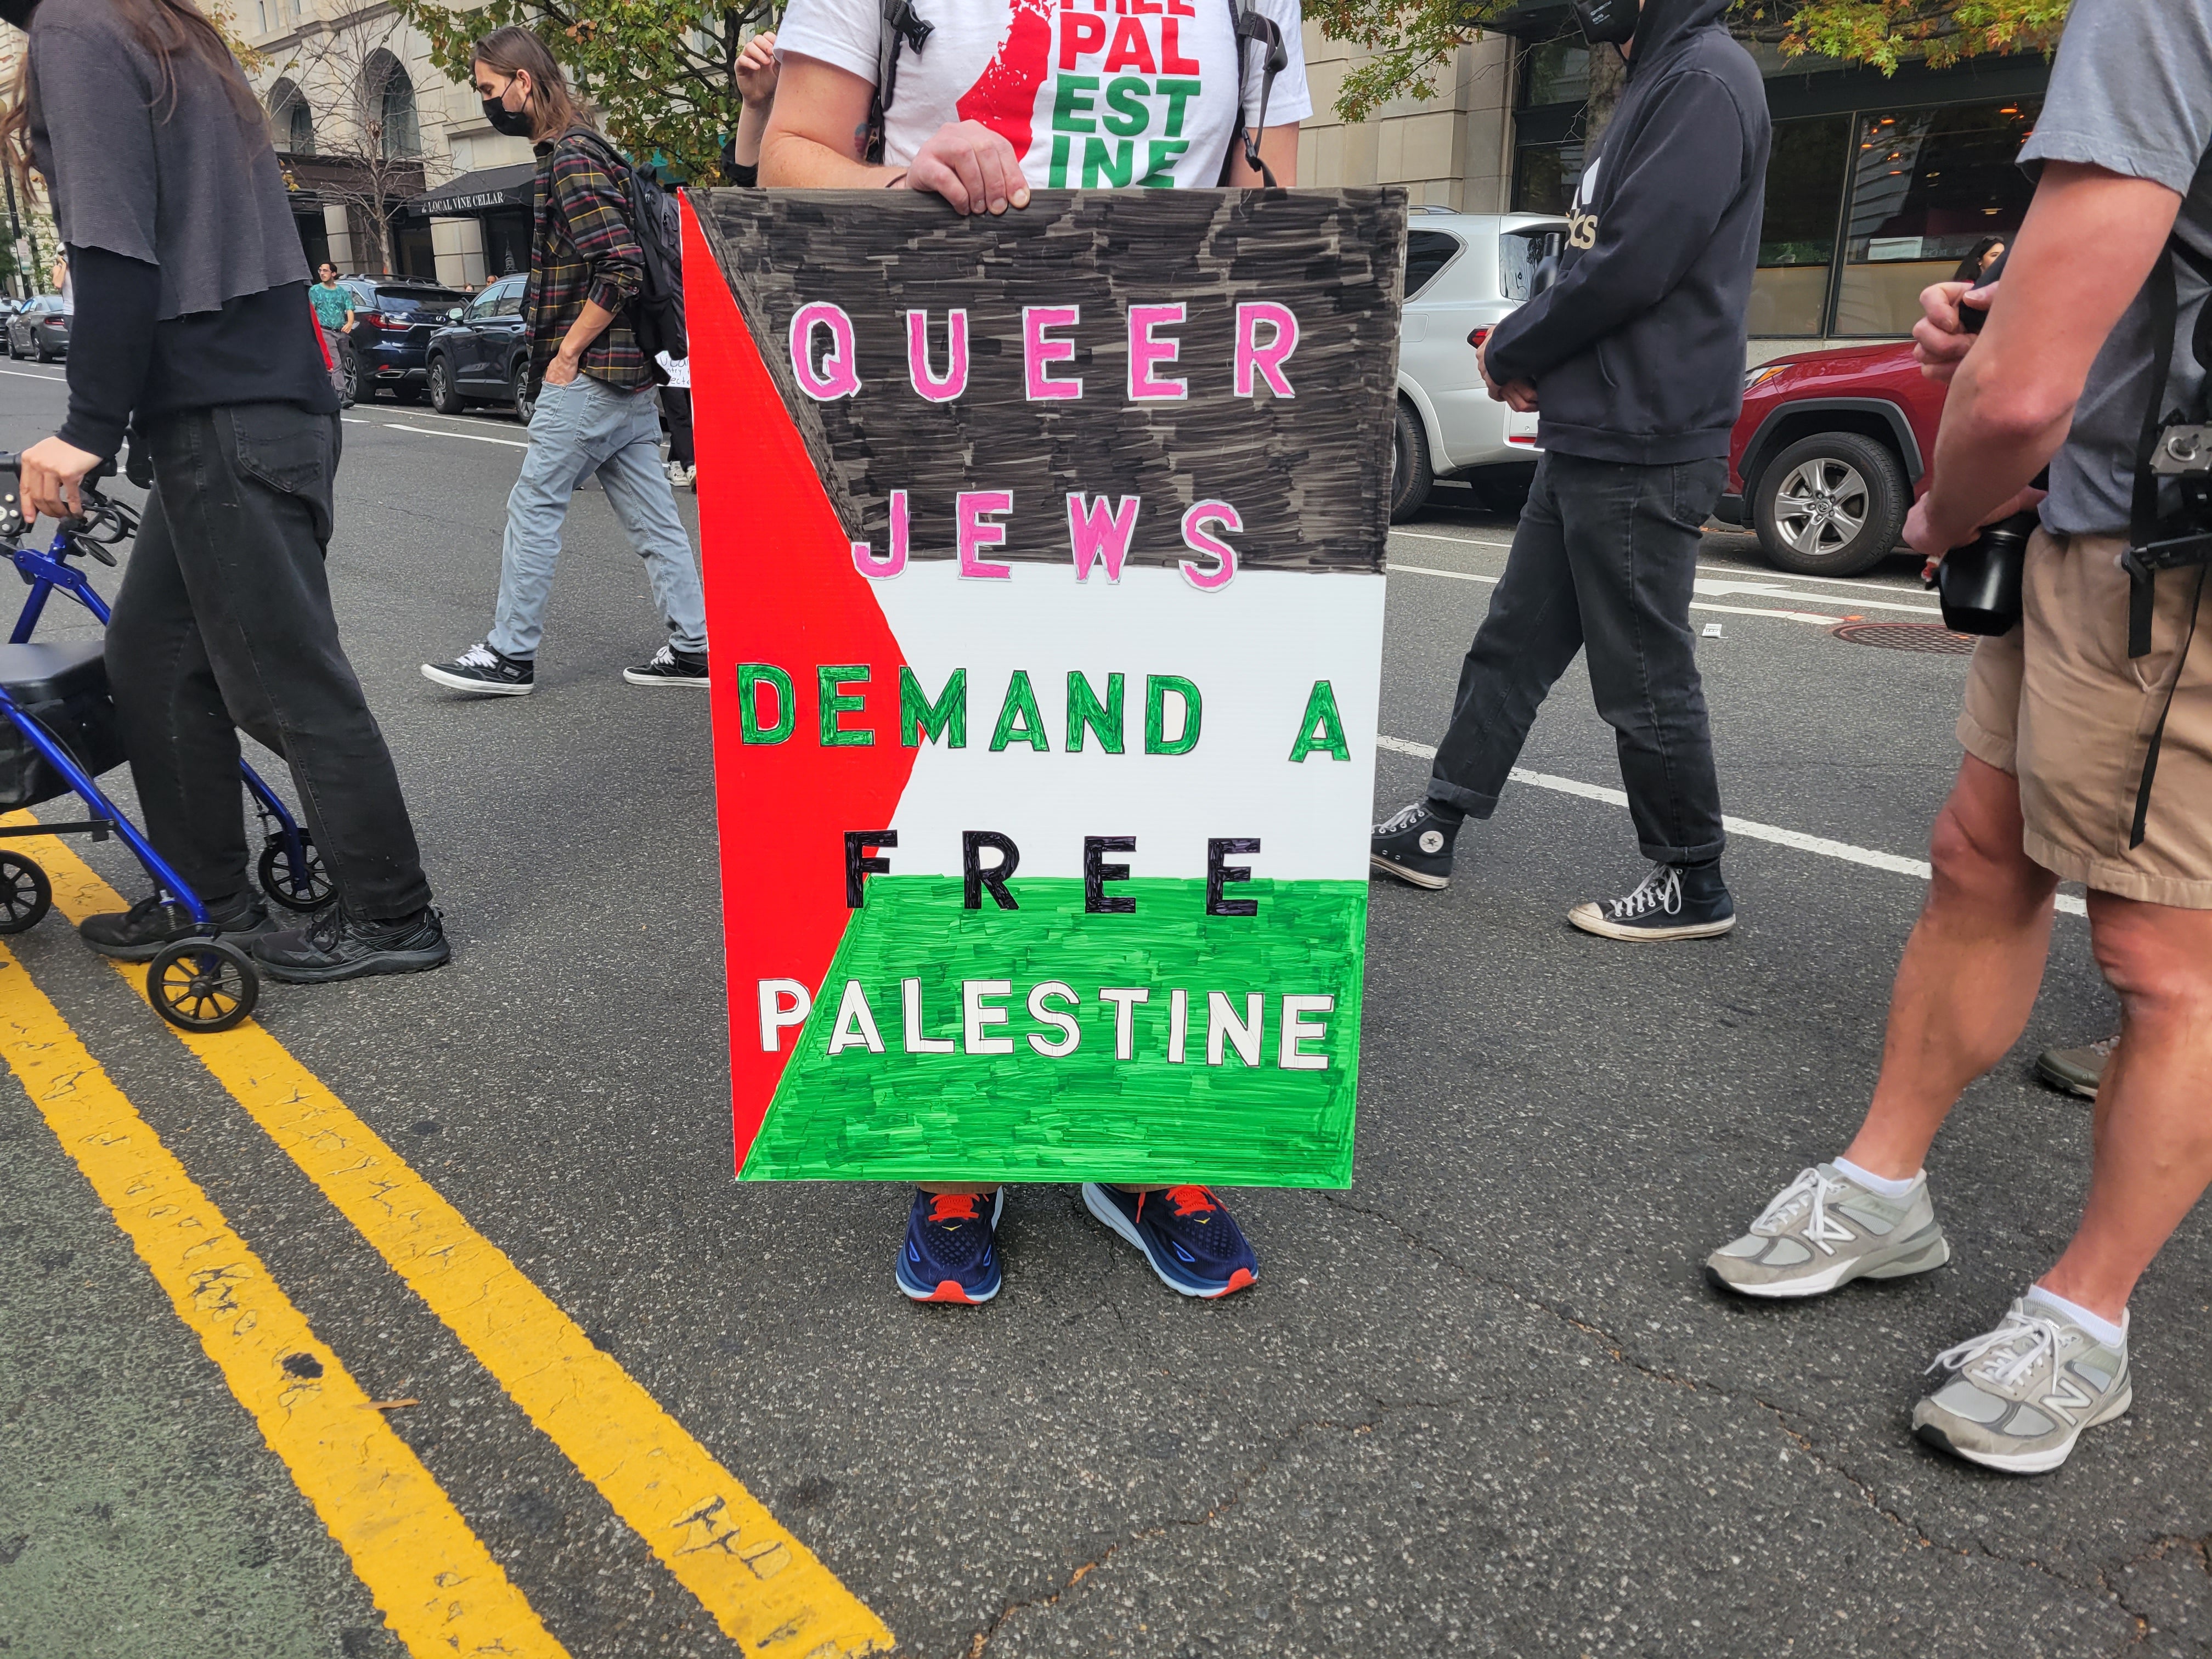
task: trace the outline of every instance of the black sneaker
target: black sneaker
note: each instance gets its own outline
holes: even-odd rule
[[[534,662],[507,657],[482,641],[448,663],[421,665],[421,673],[432,682],[459,690],[493,696],[524,696],[534,690]]]
[[[133,962],[149,961],[167,945],[199,932],[184,905],[157,893],[137,902],[125,912],[88,915],[78,927],[79,938],[93,951],[112,958]],[[222,911],[210,910],[210,918],[222,937],[244,945],[248,939],[269,933],[271,924],[265,905],[248,894]]]
[[[1578,904],[1569,914],[1570,924],[1585,932],[1615,939],[1651,942],[1713,937],[1729,933],[1736,922],[1734,906],[1716,861],[1700,866],[1656,865],[1636,890],[1622,898]]]
[[[707,655],[680,651],[670,645],[663,645],[648,662],[640,666],[626,668],[623,676],[628,683],[639,685],[694,685],[703,688],[709,684]]]
[[[271,978],[289,983],[317,983],[427,970],[443,965],[452,955],[437,909],[428,908],[396,921],[360,922],[346,915],[341,904],[331,904],[301,927],[256,936],[249,949]]]
[[[1454,854],[1454,842],[1462,824],[1435,815],[1426,801],[1413,803],[1373,829],[1370,849],[1370,865],[1422,889],[1440,890],[1448,886]]]

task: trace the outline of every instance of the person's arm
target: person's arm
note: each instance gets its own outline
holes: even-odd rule
[[[1545,374],[1665,298],[1703,252],[1743,181],[1743,121],[1728,87],[1711,76],[1694,72],[1675,79],[1641,121],[1637,145],[1621,153],[1603,149],[1601,164],[1610,179],[1606,208],[1595,224],[1595,240],[1548,289],[1518,308],[1492,331],[1480,352],[1486,378],[1501,386],[1516,380],[1540,384]]]
[[[1948,350],[1942,337],[1955,334],[1960,284],[1936,284],[1920,349],[1924,363],[1956,362],[1938,434],[1928,491],[1908,517],[1905,539],[1930,558],[1971,540],[1979,526],[2005,514],[2063,443],[2093,362],[2111,331],[2150,275],[2172,228],[2183,197],[2164,185],[2087,165],[2047,161],[1980,337],[1969,349]]]
[[[74,332],[67,362],[68,405],[58,440],[102,461],[117,454],[144,385],[155,332],[160,282],[159,267],[96,248],[71,248],[70,258],[76,282],[79,326]]]
[[[733,73],[743,106],[730,152],[736,175],[733,182],[746,188],[757,185],[763,140],[775,98],[779,71],[774,52],[775,39],[774,32],[763,32],[747,43],[735,62]]]
[[[586,299],[562,339],[544,377],[547,385],[560,386],[575,380],[590,345],[611,325],[638,291],[642,281],[643,254],[627,216],[627,202],[595,155],[577,148],[555,160],[550,186],[573,244],[592,270]]]
[[[869,164],[862,159],[873,88],[867,77],[788,51],[784,57],[775,105],[762,143],[761,183],[774,187],[859,188],[902,187],[939,193],[962,214],[1026,207],[1029,187],[1010,142],[976,120],[946,124],[922,145],[911,163],[902,167]]]
[[[1261,132],[1260,154],[1279,186],[1289,188],[1297,183],[1299,125],[1296,121],[1267,127]],[[1261,174],[1249,164],[1240,143],[1235,149],[1228,183],[1234,187],[1260,187],[1265,183]]]

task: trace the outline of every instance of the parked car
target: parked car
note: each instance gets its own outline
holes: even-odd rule
[[[29,356],[42,363],[66,356],[74,317],[62,295],[53,294],[34,295],[5,319],[4,334],[6,354],[9,358]]]
[[[1516,507],[1534,472],[1537,416],[1516,414],[1488,398],[1476,365],[1475,349],[1494,326],[1530,296],[1538,265],[1562,246],[1567,225],[1561,218],[1533,215],[1470,215],[1417,210],[1409,222],[1397,391],[1398,396],[1390,517],[1399,522],[1421,510],[1437,478],[1469,482],[1487,506]]]
[[[431,334],[426,350],[427,387],[432,405],[442,413],[459,414],[471,402],[497,402],[513,404],[519,418],[527,423],[533,406],[529,343],[522,308],[527,276],[517,273],[495,280],[466,306],[448,308],[444,323]]]
[[[1948,387],[1922,376],[1908,342],[1796,354],[1774,360],[1747,371],[1742,412],[1732,433],[1729,483],[1714,516],[1754,530],[1768,561],[1786,572],[1833,577],[1859,574],[1874,567],[1894,549],[1907,512],[1923,486]]]
[[[354,346],[350,391],[357,399],[386,389],[402,404],[420,403],[425,395],[427,346],[450,308],[465,304],[469,297],[451,289],[416,278],[350,276],[340,279],[356,295],[356,325],[349,337]]]

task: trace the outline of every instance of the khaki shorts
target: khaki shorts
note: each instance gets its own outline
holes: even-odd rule
[[[2022,625],[2002,638],[1981,640],[1972,661],[1957,735],[1969,753],[2019,779],[2027,856],[2060,877],[2120,896],[2179,908],[2212,910],[2212,586],[2209,586],[2165,727],[2143,844],[2129,848],[2143,763],[2176,669],[2200,572],[2169,570],[2159,575],[2151,652],[2139,659],[2127,657],[2128,577],[2116,562],[2125,540],[2118,537],[2056,538],[2039,531],[2027,550]]]

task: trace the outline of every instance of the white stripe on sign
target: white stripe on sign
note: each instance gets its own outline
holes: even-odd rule
[[[1742,818],[1723,816],[1723,826],[1729,834],[1901,875],[1929,880],[1933,873],[1928,862]],[[1509,775],[1514,781],[1626,808],[1627,795],[1621,790],[1515,767]],[[1377,736],[1378,748],[1431,761],[1436,754],[1435,747],[1389,736]],[[2060,894],[2055,902],[2061,912],[2086,916],[2086,902],[2078,896]]]

